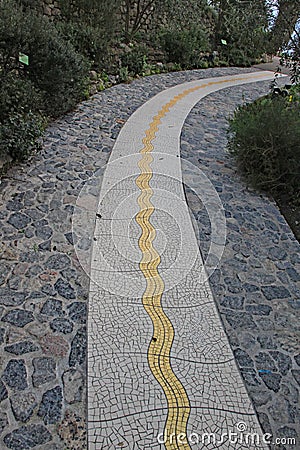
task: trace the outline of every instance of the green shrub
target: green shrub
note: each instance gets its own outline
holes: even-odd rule
[[[64,113],[73,107],[83,96],[85,89],[89,66],[83,56],[78,54],[70,43],[62,39],[55,27],[49,20],[35,13],[31,10],[23,10],[14,0],[3,0],[0,4],[0,65],[2,69],[2,76],[12,72],[16,75],[21,75],[33,82],[42,95],[41,109],[48,115],[57,116]],[[22,67],[18,60],[19,52],[29,55],[29,66]]]
[[[120,67],[118,75],[118,78],[119,82],[124,83],[129,81],[129,75],[128,68],[126,67]]]
[[[38,115],[31,112],[23,113],[16,112],[12,114],[2,122],[0,122],[0,156],[9,155],[16,161],[21,161],[27,158],[37,146],[37,140],[42,134],[44,126],[42,118]]]
[[[76,51],[88,59],[93,67],[96,69],[113,71],[115,62],[115,58],[111,46],[112,41],[111,36],[107,36],[104,29],[96,25],[91,26],[80,22],[72,21],[62,21],[55,24],[60,35],[74,47]]]
[[[56,24],[56,26],[61,36],[67,41],[71,43],[78,53],[82,54],[90,60],[94,66],[101,67],[105,65],[107,49],[107,43],[103,37],[101,29],[87,25],[83,25],[76,22],[65,22],[63,21]]]
[[[39,112],[42,99],[41,93],[37,90],[32,82],[27,79],[16,78],[13,74],[9,74],[5,77],[1,76],[0,93],[0,156],[9,155],[13,160],[22,161],[37,147],[37,140],[41,135],[45,124],[45,120]]]
[[[24,15],[21,8],[17,6],[16,2],[12,0],[4,0],[0,2],[0,61],[1,73],[2,75],[19,68],[18,57],[19,52],[23,50],[24,44],[29,39],[29,33],[27,27],[22,25]]]
[[[40,90],[44,92],[44,109],[47,114],[54,116],[60,115],[66,112],[75,106],[78,101],[82,99],[87,83],[87,79],[89,66],[84,57],[78,54],[70,43],[63,40],[59,35],[56,29],[47,21],[42,21],[37,15],[30,20],[33,26],[31,36],[32,40],[28,49],[30,65],[29,76],[30,78]]]
[[[119,18],[118,13],[120,9],[120,0],[102,0],[100,3],[99,0],[60,0],[61,12],[62,21],[56,25],[65,38],[69,40],[76,50],[90,59],[95,67],[103,69],[110,69],[111,61],[111,45],[115,40],[119,23]]]
[[[129,51],[125,52],[120,56],[121,64],[122,68],[127,68],[128,74],[132,76],[138,75],[142,75],[146,68],[148,51],[145,45],[133,45]]]
[[[209,51],[209,45],[206,33],[200,28],[194,27],[189,30],[163,30],[161,33],[159,38],[162,51],[166,54],[166,62],[177,63],[183,68],[195,68],[200,67],[203,62],[203,53]]]
[[[42,97],[41,93],[37,89],[32,82],[28,79],[16,78],[13,74],[9,74],[5,77],[1,76],[0,93],[0,121],[4,120],[12,114],[18,112],[22,113],[37,112],[41,109]]]
[[[242,49],[235,48],[234,46],[231,46],[226,53],[229,63],[229,65],[233,65],[243,67],[250,67],[252,62],[251,60],[245,53]]]
[[[252,103],[239,107],[230,122],[230,129],[229,150],[236,158],[238,166],[249,182],[258,188],[272,192],[281,191],[299,193],[300,151],[300,101],[293,102],[291,98],[275,97],[268,96]]]

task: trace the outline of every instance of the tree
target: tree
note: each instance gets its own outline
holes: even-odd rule
[[[124,23],[125,39],[128,44],[130,41],[141,28],[152,18],[157,2],[157,0],[124,0],[122,7],[124,14]]]
[[[261,55],[265,51],[267,34],[268,20],[266,5],[260,0],[220,0],[211,2],[217,13],[217,18],[215,23],[214,40],[214,45],[215,49],[220,51],[227,56],[232,63],[239,63],[243,60],[249,63],[254,59]]]
[[[300,37],[299,30],[300,8],[300,0],[268,0],[267,3],[268,7],[274,18],[271,24],[271,28],[269,42],[269,52],[274,54],[281,50],[281,65],[290,69],[290,75],[292,83],[298,83],[300,80]]]
[[[268,9],[272,11],[274,15],[276,14],[277,16],[271,28],[270,41],[270,50],[274,53],[285,48],[288,44],[292,36],[296,29],[296,24],[299,19],[300,15],[300,0],[267,0]]]
[[[152,28],[158,27],[186,29],[191,28],[196,24],[200,24],[204,28],[208,28],[209,23],[211,26],[213,12],[212,8],[208,5],[207,0],[123,0],[121,9],[124,22],[125,39],[128,43],[135,36],[137,32],[148,26]]]
[[[166,0],[160,3],[159,7],[157,7],[157,11],[161,16],[165,16],[166,25],[171,28],[176,28],[182,30],[187,30],[195,27],[200,27],[212,34],[213,28],[215,21],[215,10],[208,4],[207,0]]]

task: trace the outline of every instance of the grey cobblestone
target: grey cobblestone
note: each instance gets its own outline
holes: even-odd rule
[[[26,422],[29,420],[38,404],[36,398],[34,394],[30,392],[24,392],[21,397],[19,394],[13,394],[10,399],[11,406],[14,416],[17,421]]]
[[[9,448],[13,450],[28,449],[44,444],[51,440],[51,435],[45,426],[41,425],[30,425],[26,426],[23,426],[18,429],[13,430],[11,433],[7,434],[4,438],[4,444]]]
[[[1,411],[0,416],[0,434],[2,434],[4,430],[5,430],[9,423],[8,421],[8,417],[6,413],[2,413]]]
[[[25,365],[25,361],[23,359],[19,360],[10,360],[6,366],[3,372],[2,379],[6,384],[9,387],[16,390],[23,390],[28,387],[27,378],[27,370]]]
[[[45,424],[55,424],[60,420],[62,412],[62,390],[60,386],[58,386],[44,393],[42,399],[38,412],[38,416],[42,417]]]
[[[12,344],[4,347],[4,351],[17,355],[22,355],[26,353],[33,352],[37,351],[40,348],[31,341],[24,341],[18,343]]]
[[[53,358],[47,357],[41,357],[39,358],[34,358],[32,362],[33,363],[34,371],[32,377],[33,386],[37,387],[48,382],[56,379],[56,364]]]

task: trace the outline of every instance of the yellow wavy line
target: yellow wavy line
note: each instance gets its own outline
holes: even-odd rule
[[[150,221],[152,215],[155,209],[151,201],[153,194],[150,184],[153,173],[151,167],[153,160],[151,153],[154,148],[152,142],[156,136],[162,119],[176,103],[191,93],[203,88],[232,81],[245,80],[245,78],[237,77],[230,80],[222,80],[209,82],[183,91],[163,106],[150,124],[142,141],[144,146],[140,151],[142,158],[138,164],[141,173],[135,181],[141,192],[138,199],[140,210],[136,217],[136,221],[142,231],[139,241],[139,247],[142,252],[142,258],[139,266],[147,282],[146,289],[142,297],[143,305],[153,324],[153,336],[148,349],[148,363],[153,375],[164,391],[168,405],[168,413],[164,429],[165,445],[167,450],[191,450],[190,446],[186,439],[187,433],[187,424],[190,413],[190,402],[184,387],[174,373],[171,366],[170,355],[175,333],[172,323],[165,313],[162,306],[162,297],[164,290],[164,283],[158,271],[158,267],[161,261],[160,256],[153,245],[156,235],[156,231]],[[180,436],[180,442],[176,438]]]

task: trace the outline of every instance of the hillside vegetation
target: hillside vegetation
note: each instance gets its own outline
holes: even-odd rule
[[[134,77],[167,71],[228,65],[249,66],[267,52],[274,52],[283,44],[282,39],[291,33],[282,33],[282,19],[279,14],[279,23],[272,24],[269,5],[259,0],[221,0],[217,1],[197,0],[82,0],[57,0],[54,16],[44,15],[50,8],[41,0],[0,0],[0,158],[8,154],[13,160],[23,160],[35,149],[45,126],[50,119],[61,115],[72,109],[78,102],[92,94],[113,84],[128,81]],[[294,24],[295,18],[290,10],[284,10],[289,22]],[[300,4],[298,0],[289,3]]]

